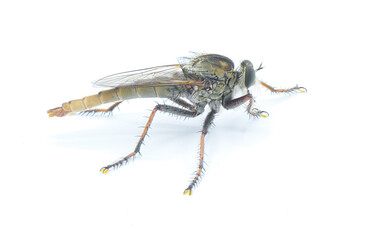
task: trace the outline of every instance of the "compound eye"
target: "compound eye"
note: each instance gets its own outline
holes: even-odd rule
[[[241,68],[246,68],[244,67],[249,66],[253,67],[252,63],[248,60],[245,60],[241,62]]]
[[[246,87],[247,89],[255,83],[255,71],[252,65],[252,63],[250,67],[250,65],[246,66],[243,72],[244,83]]]

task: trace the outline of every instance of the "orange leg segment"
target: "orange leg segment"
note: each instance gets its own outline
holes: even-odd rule
[[[197,186],[204,172],[204,143],[205,137],[208,132],[209,127],[213,124],[214,116],[215,118],[216,111],[212,110],[211,111],[207,116],[204,123],[202,130],[200,141],[200,142],[199,163],[198,168],[194,175],[195,175],[192,181],[189,186],[185,189],[184,194],[192,195],[192,189]]]
[[[120,160],[112,164],[106,166],[100,169],[101,172],[105,174],[108,173],[109,169],[118,167],[122,165],[127,162],[130,158],[136,155],[140,150],[140,148],[149,129],[156,112],[157,112],[158,109],[155,107],[150,115],[145,127],[137,144],[135,150]]]
[[[173,114],[171,115],[175,115],[187,117],[194,117],[198,115],[196,111],[191,111],[172,106],[159,104],[155,106],[155,107],[152,111],[149,117],[144,129],[136,146],[133,152],[124,157],[120,160],[112,164],[106,166],[100,169],[101,172],[105,174],[111,169],[119,167],[128,162],[129,159],[133,157],[138,153],[140,152],[140,149],[150,127],[154,117],[157,111],[167,112]]]
[[[303,87],[299,87],[297,84],[295,87],[284,89],[277,89],[267,84],[262,81],[259,81],[260,84],[264,87],[270,90],[271,92],[276,93],[291,93],[297,91],[303,92],[307,92],[307,89]]]

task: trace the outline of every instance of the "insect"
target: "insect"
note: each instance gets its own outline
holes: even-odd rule
[[[232,60],[224,56],[216,54],[199,54],[191,58],[186,58],[178,64],[166,65],[119,73],[105,77],[94,82],[94,86],[107,87],[111,89],[102,91],[97,94],[63,103],[62,106],[48,110],[49,117],[62,117],[74,113],[90,114],[105,113],[110,113],[121,103],[125,100],[136,98],[164,98],[170,100],[175,105],[157,104],[153,109],[135,148],[132,152],[119,160],[100,169],[105,175],[110,170],[121,166],[138,154],[156,113],[160,111],[188,118],[194,118],[203,113],[207,105],[211,108],[204,121],[200,136],[199,159],[198,168],[184,193],[190,195],[199,182],[204,172],[204,154],[205,138],[216,115],[222,107],[228,110],[236,108],[247,102],[246,112],[252,117],[268,117],[268,113],[254,108],[254,98],[248,89],[257,82],[264,87],[275,93],[307,92],[306,88],[297,86],[286,89],[277,89],[256,78],[256,72],[263,68],[261,64],[256,70],[249,60],[242,61],[239,67],[235,68]],[[96,106],[114,102],[108,109],[95,109]],[[235,97],[236,91],[243,91],[243,96]]]

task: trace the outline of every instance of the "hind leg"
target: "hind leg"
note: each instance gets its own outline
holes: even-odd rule
[[[194,117],[198,116],[201,112],[197,112],[194,107],[193,111],[182,109],[178,107],[171,106],[169,105],[159,104],[155,106],[150,115],[138,142],[135,148],[131,153],[124,157],[120,160],[112,164],[106,166],[100,169],[101,172],[105,174],[108,173],[109,170],[114,168],[119,167],[124,164],[127,163],[130,158],[135,156],[136,154],[140,152],[140,149],[146,135],[151,125],[153,119],[157,111],[160,111],[169,113],[173,115],[185,117]]]
[[[92,113],[93,114],[101,113],[104,114],[108,113],[111,114],[114,109],[120,104],[124,101],[120,101],[118,102],[117,102],[110,106],[109,108],[105,109],[91,109],[80,112],[79,114],[83,115]]]

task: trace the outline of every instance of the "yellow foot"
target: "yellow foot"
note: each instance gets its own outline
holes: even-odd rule
[[[189,196],[192,195],[192,189],[191,188],[187,188],[184,192],[184,195],[188,194]]]
[[[249,111],[247,112],[251,115],[256,118],[261,117],[265,118],[269,117],[269,116],[268,112],[265,111],[261,111],[255,108],[254,108]]]
[[[99,170],[104,174],[107,174],[109,170],[109,168],[108,167],[104,167]]]
[[[303,87],[298,87],[298,91],[302,93],[307,93],[307,89]]]

